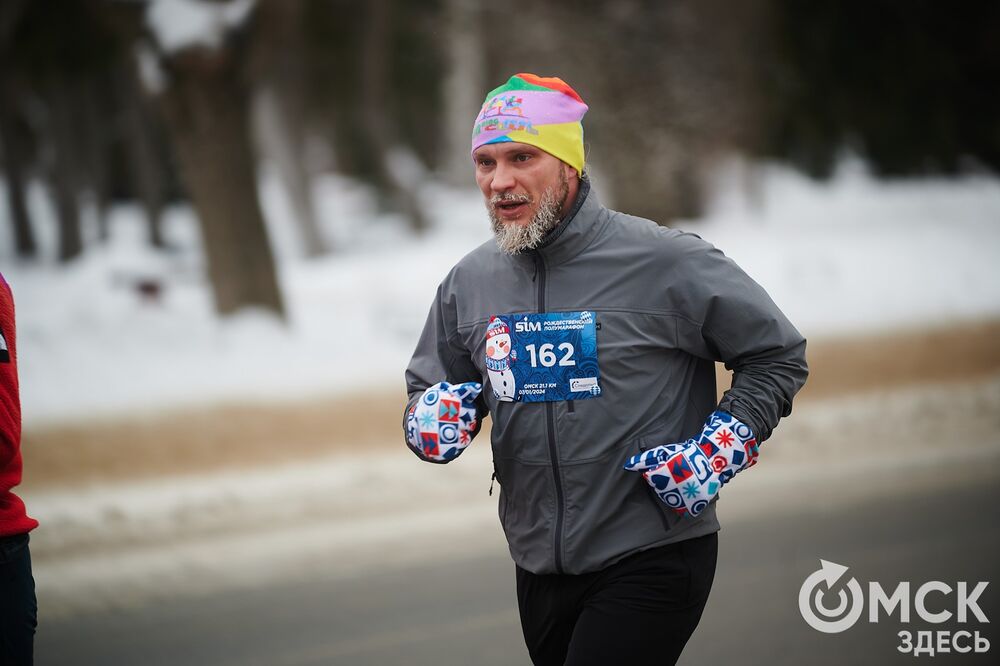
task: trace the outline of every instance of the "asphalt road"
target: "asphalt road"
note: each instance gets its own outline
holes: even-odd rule
[[[913,663],[914,657],[897,654],[898,631],[978,629],[993,645],[988,655],[938,655],[933,663],[1000,663],[1000,633],[995,629],[1000,607],[1000,473],[948,484],[916,484],[901,492],[858,494],[857,499],[794,510],[770,518],[744,516],[727,521],[725,504],[721,506],[720,562],[715,585],[704,618],[682,658],[681,664],[864,664]],[[313,664],[512,665],[528,663],[518,624],[513,587],[513,565],[504,551],[488,555],[383,571],[360,568],[363,573],[348,579],[315,577],[290,583],[270,580],[260,587],[146,600],[139,605],[46,619],[43,611],[36,647],[36,664],[145,664],[247,664],[302,665]],[[994,624],[929,625],[917,619],[903,627],[896,617],[869,625],[866,612],[855,626],[840,634],[822,634],[805,625],[798,610],[798,590],[805,578],[820,567],[820,558],[845,565],[866,590],[868,581],[879,581],[887,591],[906,579],[914,590],[925,581],[991,581],[978,603]],[[927,603],[935,611],[955,599],[935,595]]]

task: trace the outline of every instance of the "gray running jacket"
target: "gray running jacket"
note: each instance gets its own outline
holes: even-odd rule
[[[677,517],[655,495],[641,475],[621,468],[629,456],[658,445],[683,441],[698,434],[707,416],[716,408],[727,411],[752,428],[759,442],[766,440],[781,417],[790,414],[793,397],[806,380],[805,340],[760,286],[720,251],[697,236],[604,208],[585,179],[572,210],[538,249],[513,256],[501,253],[492,239],[465,256],[442,281],[406,374],[409,410],[426,388],[438,382],[482,381],[484,389],[477,401],[479,421],[489,412],[495,475],[500,485],[499,514],[515,564],[531,572],[576,574],[599,570],[635,552],[718,531],[714,500],[696,519]],[[601,393],[597,398],[556,402],[500,402],[491,392],[485,360],[486,328],[493,314],[585,311],[596,313]],[[715,360],[734,372],[733,386],[716,405]]]

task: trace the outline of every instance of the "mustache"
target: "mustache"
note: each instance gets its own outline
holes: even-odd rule
[[[489,204],[494,207],[501,204],[516,203],[531,203],[533,198],[526,194],[500,193],[498,194],[494,194],[489,200]]]

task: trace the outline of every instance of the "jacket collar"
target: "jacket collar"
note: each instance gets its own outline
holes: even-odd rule
[[[541,256],[546,265],[550,266],[562,263],[576,256],[590,244],[603,226],[605,218],[601,213],[603,209],[597,196],[591,186],[588,178],[583,178],[575,200],[568,213],[555,228],[548,233],[538,248],[517,254],[512,257],[515,261],[528,267],[533,266],[537,257]]]

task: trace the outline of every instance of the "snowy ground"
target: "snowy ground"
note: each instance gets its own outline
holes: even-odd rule
[[[113,210],[111,244],[91,247],[84,258],[62,268],[18,264],[7,244],[0,247],[0,267],[14,288],[17,303],[25,427],[29,429],[57,422],[214,402],[293,401],[304,397],[399,384],[437,283],[455,261],[489,235],[478,193],[429,184],[421,191],[435,228],[423,238],[412,237],[397,216],[377,214],[368,190],[339,178],[327,177],[315,182],[317,202],[328,238],[340,249],[321,260],[301,261],[288,208],[275,179],[263,174],[262,198],[280,263],[280,279],[291,313],[287,326],[252,311],[220,323],[212,313],[194,220],[186,207],[172,209],[165,227],[175,252],[158,255],[145,249],[139,211],[126,205]],[[720,246],[760,282],[808,337],[931,326],[1000,316],[1000,180],[983,177],[874,183],[859,164],[847,160],[832,184],[817,184],[779,167],[759,167],[760,186],[752,202],[724,171],[707,220],[680,224]],[[52,215],[43,193],[36,187],[30,197],[47,257],[54,249]],[[132,285],[145,276],[161,280],[165,288],[161,303],[144,303]]]

